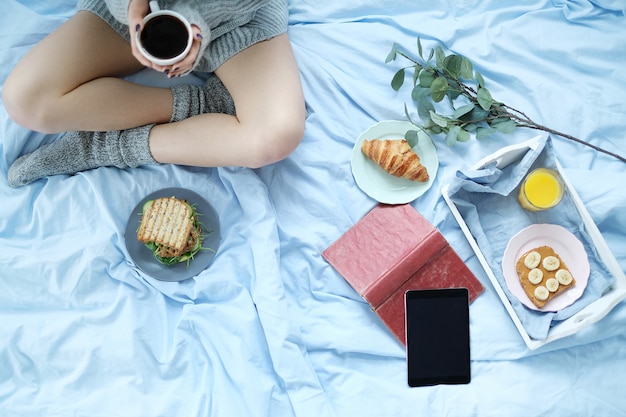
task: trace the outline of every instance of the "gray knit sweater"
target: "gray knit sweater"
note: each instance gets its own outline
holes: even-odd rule
[[[279,35],[287,30],[287,0],[159,0],[159,8],[174,10],[187,18],[190,23],[198,26],[203,36],[200,52],[193,69],[199,71],[212,72],[230,57],[253,44]],[[79,0],[78,10],[89,10],[102,18],[122,36],[129,40],[128,23],[128,8],[130,0]]]

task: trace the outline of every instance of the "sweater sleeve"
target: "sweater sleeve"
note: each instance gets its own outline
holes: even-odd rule
[[[124,24],[128,26],[128,11],[129,5],[131,0],[105,0],[107,6],[111,14],[115,19]]]
[[[189,23],[198,27],[202,36],[199,53],[193,65],[192,70],[205,66],[212,60],[207,55],[212,48],[210,44],[227,33],[249,23],[260,8],[275,0],[157,0],[162,10],[171,10],[177,12],[186,18]],[[128,25],[128,8],[131,0],[104,0],[106,6],[113,17],[123,25]]]
[[[211,31],[209,23],[204,19],[199,10],[197,2],[191,2],[175,2],[169,8],[167,2],[163,2],[165,7],[177,12],[183,16],[191,23],[199,27],[203,38],[198,56],[194,65],[195,69],[200,59],[204,54],[211,38]],[[118,21],[125,25],[129,25],[128,12],[129,5],[131,0],[105,0],[108,8],[111,14]]]
[[[199,27],[203,38],[198,55],[192,69],[193,71],[198,67],[200,62],[208,51],[209,44],[216,38],[233,29],[238,26],[248,23],[256,10],[270,2],[270,0],[215,0],[211,2],[204,0],[189,0],[187,1],[175,1],[171,4],[170,8],[184,16],[191,24]]]

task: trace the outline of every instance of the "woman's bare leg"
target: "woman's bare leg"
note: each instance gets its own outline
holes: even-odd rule
[[[3,87],[3,99],[10,116],[17,122],[34,130],[52,133],[70,131],[111,131],[158,123],[150,132],[150,151],[157,162],[202,166],[261,166],[283,159],[298,145],[303,135],[305,111],[298,69],[287,34],[251,46],[225,62],[216,72],[232,96],[238,115],[204,114],[175,123],[166,123],[171,119],[173,99],[170,89],[139,86],[117,78],[142,68],[131,54],[130,45],[97,16],[87,12],[80,12],[38,45],[20,62]]]
[[[172,112],[172,95],[169,89],[140,86],[118,78],[140,70],[142,66],[131,54],[130,45],[99,17],[87,11],[80,11],[36,46],[21,60],[5,82],[3,89],[3,102],[13,120],[28,128],[46,133],[54,133],[79,130],[92,131],[119,130],[154,123],[169,122]]]
[[[219,114],[206,114],[192,117],[180,122],[157,125],[150,131],[150,150],[155,160],[164,163],[199,166],[239,166],[258,167],[283,159],[299,144],[303,135],[305,116],[304,101],[299,74],[289,39],[286,34],[249,47],[228,60],[216,72],[229,91],[235,103],[236,117]]]

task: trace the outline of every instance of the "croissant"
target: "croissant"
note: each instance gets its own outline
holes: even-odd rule
[[[413,181],[424,182],[428,181],[429,175],[426,167],[420,162],[420,158],[412,149],[409,145],[406,140],[383,140],[375,139],[373,140],[364,140],[361,149],[364,154],[379,165],[387,172],[395,176],[405,178]]]

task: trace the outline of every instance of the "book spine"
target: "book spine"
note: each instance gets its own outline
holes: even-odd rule
[[[403,286],[413,275],[434,258],[439,258],[438,253],[444,250],[448,243],[438,230],[433,228],[429,234],[424,237],[421,241],[402,257],[391,267],[383,274],[379,278],[375,280],[364,290],[362,295],[374,310],[381,305],[399,288]]]

